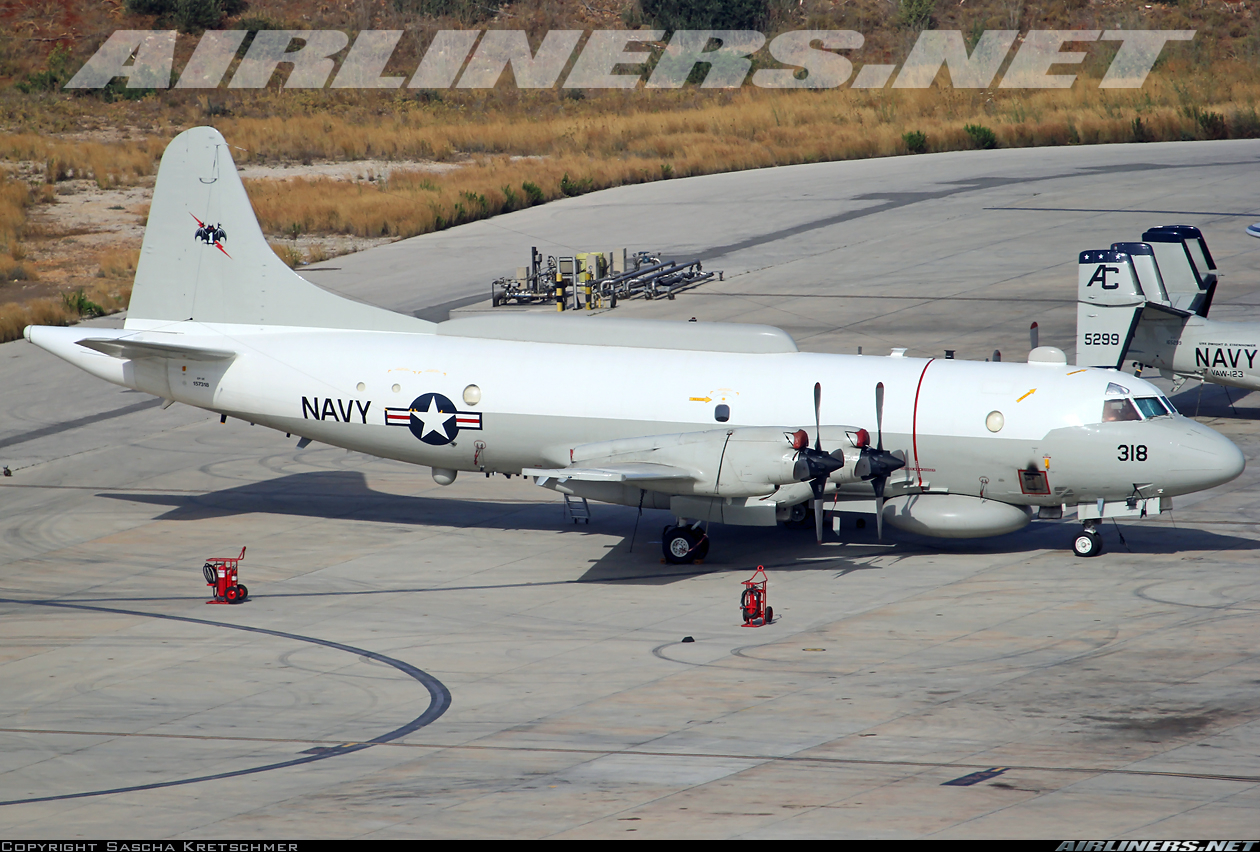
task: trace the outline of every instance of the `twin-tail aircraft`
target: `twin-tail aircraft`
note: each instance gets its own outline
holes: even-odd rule
[[[122,330],[28,326],[27,340],[109,382],[300,436],[299,447],[314,441],[432,468],[435,481],[449,485],[460,471],[530,475],[541,487],[598,501],[671,511],[677,520],[663,535],[664,557],[677,564],[704,558],[709,523],[769,526],[813,510],[818,538],[822,539],[824,507],[876,514],[876,523],[929,536],[976,537],[1007,533],[1074,508],[1083,526],[1072,547],[1082,557],[1100,552],[1099,519],[1163,512],[1173,497],[1225,483],[1243,471],[1244,457],[1228,439],[1177,413],[1155,386],[1109,370],[1069,367],[1059,349],[1037,347],[1025,364],[804,353],[784,331],[769,326],[534,315],[477,315],[436,324],[338,297],[307,282],[278,259],[265,241],[222,135],[212,128],[194,128],[173,139],[161,161],[128,315]],[[564,383],[520,365],[577,363],[614,381]],[[232,240],[199,232],[212,222]]]
[[[1191,226],[1173,225],[1148,229],[1140,242],[1113,243],[1110,249],[1082,251],[1078,258],[1077,365],[1117,368],[1129,360],[1144,369],[1158,369],[1163,377],[1174,381],[1174,393],[1189,379],[1249,390],[1260,390],[1260,323],[1210,320],[1208,315],[1218,283],[1218,269],[1200,229]]]

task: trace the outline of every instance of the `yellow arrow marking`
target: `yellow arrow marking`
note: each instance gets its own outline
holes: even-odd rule
[[[1026,393],[1022,396],[1017,399],[1017,403],[1022,401],[1028,397],[1035,393],[1036,388],[1032,388]]]
[[[689,400],[690,401],[708,402],[711,401],[711,397],[690,397]]]
[[[1081,373],[1088,371],[1086,369],[1083,369],[1075,371],[1065,374],[1069,376]]]

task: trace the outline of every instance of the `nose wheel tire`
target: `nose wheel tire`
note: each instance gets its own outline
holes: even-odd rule
[[[1086,530],[1078,534],[1073,541],[1073,550],[1075,555],[1079,557],[1092,557],[1101,554],[1103,550],[1103,539],[1097,532]]]
[[[665,528],[662,538],[662,552],[668,564],[689,564],[705,557],[709,549],[709,541],[707,535],[699,533],[687,526]]]

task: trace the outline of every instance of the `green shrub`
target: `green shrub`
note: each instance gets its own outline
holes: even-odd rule
[[[82,317],[92,317],[103,316],[106,312],[104,308],[88,299],[81,288],[71,293],[63,293],[63,301],[66,307],[71,311]]]
[[[770,11],[770,0],[641,0],[644,16],[659,27],[670,31],[679,30],[727,29],[732,30],[761,30],[768,20]]]
[[[577,196],[591,191],[593,185],[593,181],[590,177],[575,181],[571,180],[567,172],[562,177],[560,188],[563,194],[569,197]]]
[[[26,75],[25,80],[17,83],[15,87],[25,94],[36,92],[57,91],[73,76],[69,68],[70,53],[65,47],[59,45],[54,48],[49,57],[46,70]]]
[[[495,16],[502,0],[393,0],[394,9],[399,12],[416,14],[429,17],[444,17],[455,18],[463,22],[473,23]]]
[[[172,24],[184,32],[199,32],[219,26],[225,18],[240,14],[248,7],[246,0],[126,0],[125,5],[126,10],[134,14],[157,15],[160,22]]]
[[[904,143],[909,153],[914,154],[925,153],[927,145],[927,134],[917,130],[905,133],[902,137]]]
[[[538,185],[530,181],[526,181],[522,183],[522,188],[526,195],[528,206],[532,206],[544,203],[546,199],[544,193]]]
[[[899,0],[897,18],[899,24],[903,27],[919,31],[931,28],[932,15],[935,10],[936,0]]]
[[[964,126],[964,130],[969,137],[973,147],[979,149],[992,149],[997,147],[998,141],[995,133],[990,129],[981,125],[968,124]]]

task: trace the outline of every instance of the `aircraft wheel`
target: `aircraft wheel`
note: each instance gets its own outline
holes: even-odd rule
[[[691,564],[697,557],[697,538],[690,528],[685,526],[667,528],[662,538],[662,549],[666,561],[671,564]]]
[[[1075,537],[1073,544],[1073,550],[1075,555],[1079,557],[1091,557],[1099,555],[1103,549],[1102,537],[1098,533],[1088,530],[1084,530]]]
[[[808,501],[791,506],[789,510],[789,515],[784,524],[785,527],[793,529],[813,528],[813,508]]]

